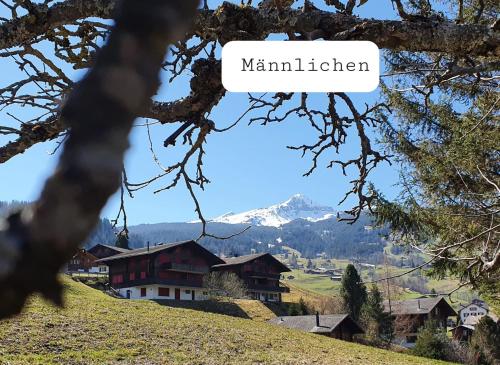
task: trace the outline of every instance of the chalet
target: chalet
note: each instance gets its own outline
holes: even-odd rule
[[[208,273],[212,265],[223,264],[223,260],[193,241],[185,241],[168,244],[164,244],[132,250],[98,260],[109,266],[109,276],[111,286],[124,297],[130,299],[164,299],[187,300],[201,300],[206,299],[206,294],[203,288],[203,276]]]
[[[472,302],[466,305],[462,305],[458,311],[461,323],[465,323],[468,317],[472,316],[475,317],[481,317],[487,315],[489,312],[489,306],[483,301],[479,299],[473,299]]]
[[[321,315],[317,314],[315,315],[291,316],[283,316],[274,318],[268,321],[270,323],[289,328],[295,329],[327,336],[334,338],[348,341],[352,341],[353,335],[364,333],[363,329],[347,314]]]
[[[453,339],[460,341],[465,341],[463,342],[469,341],[474,331],[476,326],[481,319],[485,316],[489,316],[493,321],[498,322],[498,318],[494,315],[487,315],[489,314],[481,316],[470,316],[466,317],[464,321],[457,326],[451,329]]]
[[[248,295],[253,299],[268,301],[280,302],[282,293],[289,292],[289,288],[280,286],[279,281],[282,272],[288,272],[292,270],[268,253],[261,253],[224,259],[224,263],[214,265],[211,270],[221,272],[230,272],[234,273],[243,280],[247,288]]]
[[[93,255],[89,252],[84,249],[79,249],[73,256],[67,264],[64,271],[68,273],[100,273],[98,272],[105,273],[107,269],[102,265],[97,264],[96,261],[99,259]]]
[[[431,319],[436,320],[439,327],[446,328],[448,317],[458,315],[455,311],[445,299],[441,295],[436,297],[412,299],[399,301],[384,301],[384,308],[385,312],[390,313],[395,317],[395,332],[396,342],[405,347],[413,347],[416,341],[418,329],[422,326],[426,320]]]

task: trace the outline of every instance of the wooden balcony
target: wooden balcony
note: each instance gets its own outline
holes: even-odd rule
[[[188,264],[174,263],[165,263],[160,266],[161,271],[162,270],[167,270],[174,271],[191,273],[198,274],[206,274],[210,271],[208,266],[197,266]]]
[[[247,287],[248,290],[253,291],[273,292],[278,293],[289,293],[290,289],[288,287],[276,286],[257,285],[253,284],[248,284]]]
[[[204,286],[201,281],[194,280],[172,279],[163,279],[159,278],[149,277],[149,278],[130,280],[124,282],[119,284],[112,285],[112,287],[116,289],[129,287],[149,285],[163,285],[167,286],[188,287],[200,288]]]
[[[245,278],[245,277],[250,278],[262,278],[279,280],[281,276],[281,274],[269,273],[254,271],[246,271],[242,273],[242,277]]]

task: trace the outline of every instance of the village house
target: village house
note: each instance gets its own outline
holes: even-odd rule
[[[476,326],[482,317],[488,316],[496,322],[498,321],[497,316],[489,311],[489,306],[483,301],[479,299],[473,299],[470,304],[464,305],[460,304],[459,315],[460,323],[455,327],[451,330],[453,338],[459,341],[469,341],[474,331]]]
[[[207,294],[203,288],[203,278],[213,265],[223,264],[224,261],[194,241],[185,241],[168,244],[164,244],[132,250],[98,260],[109,266],[109,276],[111,287],[124,297],[130,299],[162,299],[185,300],[202,300],[207,299]]]
[[[103,274],[108,273],[108,266],[102,262],[98,262],[98,259],[109,257],[114,255],[129,251],[129,249],[121,248],[115,246],[100,244],[98,244],[86,251],[90,254],[94,256],[94,261],[90,270],[90,272],[97,272]]]
[[[224,262],[213,266],[211,270],[219,272],[230,272],[236,274],[244,283],[247,288],[247,293],[250,298],[265,301],[269,301],[280,302],[282,293],[289,292],[289,288],[280,286],[279,282],[282,272],[287,272],[291,271],[288,267],[275,258],[271,254],[265,253],[248,255],[230,258],[224,258]]]
[[[269,323],[285,327],[327,336],[334,338],[348,341],[352,341],[354,335],[364,333],[363,329],[347,314],[319,315],[317,312],[316,315],[290,316],[283,316],[274,318],[269,321]]]
[[[89,252],[84,249],[78,249],[77,251],[65,266],[64,271],[65,272],[70,274],[75,273],[106,273],[107,268],[103,265],[99,265],[99,264],[95,262],[99,259],[93,255]]]
[[[469,304],[465,305],[461,305],[459,312],[460,322],[464,324],[466,320],[469,316],[478,317],[486,316],[489,312],[489,306],[483,301],[479,299],[473,299]]]
[[[448,317],[453,316],[457,316],[456,312],[442,296],[435,296],[437,297],[411,299],[399,301],[384,301],[384,308],[385,312],[390,313],[395,317],[395,343],[399,344],[406,347],[413,347],[417,338],[418,330],[423,325],[426,320],[431,319],[435,320],[439,327],[446,328]]]
[[[467,342],[469,341],[475,329],[475,327],[481,317],[476,317],[470,316],[472,317],[467,317],[464,321],[457,326],[451,329],[452,336],[454,340]]]

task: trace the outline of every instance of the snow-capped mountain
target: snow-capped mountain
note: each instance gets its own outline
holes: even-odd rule
[[[316,204],[313,201],[301,194],[296,194],[284,202],[265,208],[254,209],[249,211],[235,214],[233,213],[227,213],[211,220],[211,222],[227,223],[232,224],[248,224],[256,226],[269,226],[278,227],[299,218],[315,222],[334,217],[337,213],[333,208]]]

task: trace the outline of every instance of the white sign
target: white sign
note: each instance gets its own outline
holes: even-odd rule
[[[226,44],[222,50],[222,84],[229,92],[369,92],[374,90],[379,86],[380,67],[379,50],[376,44],[369,41],[233,41]]]

